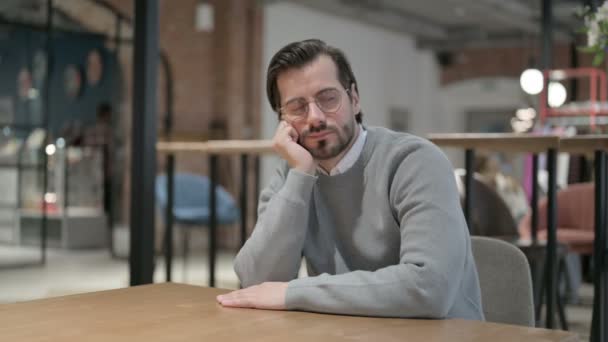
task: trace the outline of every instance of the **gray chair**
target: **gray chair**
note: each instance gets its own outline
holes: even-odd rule
[[[533,296],[536,300],[536,310],[535,314],[536,320],[540,322],[543,303],[544,266],[546,249],[544,244],[532,244],[527,242],[519,241],[519,234],[517,230],[517,225],[508,207],[500,196],[488,185],[483,182],[475,175],[472,186],[473,207],[471,213],[471,222],[469,226],[471,235],[478,236],[494,237],[511,243],[519,248],[525,255],[532,269],[533,291]],[[568,268],[566,262],[566,250],[564,245],[558,243],[558,278],[566,280],[566,287],[569,288]],[[562,329],[568,330],[568,324],[565,309],[565,298],[560,295],[557,301],[557,309]],[[464,184],[463,175],[456,173],[458,181]]]
[[[479,275],[483,309],[487,321],[491,322],[520,325],[532,327],[535,325],[533,296],[530,269],[526,257],[518,248],[507,242],[493,238],[472,236],[472,250]]]

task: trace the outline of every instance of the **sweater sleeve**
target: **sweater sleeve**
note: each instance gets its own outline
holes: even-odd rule
[[[236,273],[243,287],[247,287],[267,281],[289,281],[296,277],[301,263],[303,246],[307,230],[311,195],[317,177],[294,170],[284,171],[287,167],[279,167],[270,184],[261,192],[258,209],[258,219],[252,234],[236,257],[234,267]]]
[[[389,190],[389,198],[395,217],[400,222],[400,263],[373,271],[357,271],[336,275],[322,274],[318,276],[293,280],[288,285],[286,304],[288,309],[341,314],[397,317],[444,318],[452,306],[459,291],[466,262],[468,233],[456,189],[451,165],[440,150],[430,143],[423,143],[405,157],[396,168]]]

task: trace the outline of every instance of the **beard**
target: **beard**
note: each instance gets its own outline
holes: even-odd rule
[[[304,142],[310,133],[320,133],[329,132],[333,133],[323,139],[317,140],[310,144],[306,144],[302,143],[303,147],[310,152],[314,159],[319,160],[325,160],[333,158],[337,156],[348,148],[355,135],[355,127],[356,123],[354,119],[348,122],[340,128],[334,125],[329,125],[325,122],[315,127],[310,127],[301,133],[301,141]]]

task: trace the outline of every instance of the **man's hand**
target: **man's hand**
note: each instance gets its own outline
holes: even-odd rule
[[[285,310],[286,293],[288,284],[287,282],[266,282],[259,285],[252,286],[247,288],[231,292],[227,294],[217,296],[217,300],[222,306],[229,307],[254,308],[257,309],[280,310]]]
[[[316,163],[310,153],[302,146],[298,142],[299,135],[295,128],[287,122],[282,120],[279,124],[273,139],[273,148],[282,158],[286,160],[291,167],[299,171],[314,175],[316,168]]]

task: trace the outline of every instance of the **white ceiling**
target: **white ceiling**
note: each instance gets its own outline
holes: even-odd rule
[[[515,44],[539,36],[541,31],[541,0],[283,0],[314,8],[318,10],[350,18],[396,31],[403,32],[416,36],[421,46],[442,50],[471,45]],[[553,35],[556,40],[563,41],[571,40],[574,33],[583,23],[574,15],[582,6],[583,0],[553,0],[554,28]],[[265,2],[278,2],[278,0],[267,1]]]

